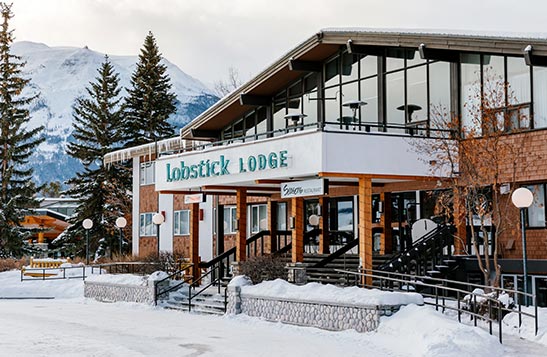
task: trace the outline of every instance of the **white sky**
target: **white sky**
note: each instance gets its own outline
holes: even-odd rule
[[[331,27],[381,27],[532,32],[547,32],[545,25],[547,1],[540,0],[286,0],[58,0],[13,0],[15,16],[12,22],[17,40],[42,42],[50,46],[87,46],[94,50],[115,55],[137,55],[148,30],[153,32],[164,56],[189,74],[208,84],[226,76],[230,66],[237,68],[244,80],[257,73],[290,49],[322,28]]]

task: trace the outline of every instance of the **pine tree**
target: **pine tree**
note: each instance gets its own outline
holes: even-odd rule
[[[5,257],[9,256],[16,257],[23,255],[29,248],[25,243],[31,232],[19,226],[29,209],[38,205],[34,197],[38,189],[32,181],[33,171],[28,165],[28,159],[33,149],[44,141],[43,137],[38,137],[44,127],[29,128],[30,115],[27,107],[37,96],[26,97],[21,94],[30,81],[22,76],[22,70],[25,64],[20,57],[11,54],[11,45],[14,39],[13,30],[9,30],[9,22],[13,15],[10,4],[0,3],[0,13],[2,17],[2,23],[0,31],[0,256]]]
[[[129,147],[151,142],[173,136],[174,132],[172,125],[167,121],[170,115],[176,112],[176,95],[171,90],[170,80],[166,72],[167,68],[165,64],[161,63],[162,58],[153,35],[150,31],[145,39],[136,68],[131,78],[131,87],[128,91],[126,124],[127,140],[126,146]]]
[[[114,220],[129,211],[130,203],[129,189],[131,181],[130,172],[126,167],[112,165],[106,166],[102,164],[104,155],[121,147],[123,132],[124,108],[120,94],[119,77],[107,56],[98,71],[98,77],[86,87],[87,96],[76,99],[73,109],[73,134],[75,141],[68,144],[67,153],[82,162],[84,169],[67,183],[72,186],[66,193],[81,200],[71,221],[71,225],[60,240],[66,248],[72,242],[76,254],[85,255],[85,242],[78,237],[84,237],[83,220],[88,218],[95,222],[90,232],[90,253],[98,251],[98,255],[103,255],[107,249],[117,252],[119,248],[118,233]]]

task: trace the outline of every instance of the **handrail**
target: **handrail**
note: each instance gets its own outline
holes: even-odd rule
[[[338,258],[353,248],[358,245],[359,240],[358,238],[354,238],[353,240],[349,242],[343,247],[339,249],[335,252],[329,255],[328,256],[312,266],[310,267],[314,268],[318,268],[323,267],[327,264]]]
[[[189,286],[188,303],[189,311],[191,311],[192,299],[198,296],[208,288],[218,282],[218,292],[220,295],[220,274],[218,274],[218,277],[213,279],[213,273],[215,269],[219,269],[219,265],[210,269],[207,273],[203,274]],[[200,282],[208,275],[211,275],[212,279],[206,286],[201,288],[198,292],[192,295],[192,288],[193,286],[195,291],[195,286],[199,286]],[[225,288],[225,296],[227,291]],[[225,304],[225,311],[226,309],[226,303]],[[226,302],[226,296],[225,297]]]
[[[475,288],[494,290],[500,292],[512,293],[512,294],[530,297],[530,298],[534,298],[536,295],[532,293],[526,293],[521,291],[478,284],[458,281],[454,280],[444,279],[432,277],[412,274],[408,274],[396,272],[392,272],[374,269],[360,269],[372,273],[377,277],[381,277],[385,275],[389,277],[394,275],[409,279],[408,281],[430,280],[435,281],[440,283],[444,283],[454,285],[460,285]]]
[[[207,269],[223,260],[231,255],[235,255],[236,251],[236,247],[232,247],[221,254],[217,256],[211,260],[207,262],[200,262],[198,267]]]
[[[170,292],[178,289],[178,288],[186,283],[190,282],[193,278],[193,276],[185,279],[181,282],[173,286],[169,286],[169,288],[164,290],[160,292],[159,289],[159,284],[171,279],[172,278],[179,275],[180,274],[192,267],[193,267],[194,264],[190,263],[186,263],[184,269],[180,269],[164,278],[155,282],[155,304],[157,304],[158,298],[163,295]]]
[[[401,257],[405,257],[410,256],[412,252],[418,250],[418,246],[419,247],[437,238],[437,236],[447,232],[444,231],[450,229],[450,226],[442,225],[438,225],[435,229],[421,237],[408,248],[402,252],[395,255],[390,259],[377,268],[381,270],[392,267],[395,262],[401,261]]]
[[[510,312],[514,312],[519,314],[519,325],[521,322],[521,316],[533,317],[535,321],[535,332],[537,336],[538,326],[537,299],[536,294],[525,294],[532,295],[535,307],[534,314],[522,312],[520,302],[518,311],[503,307],[501,301],[487,295],[450,287],[445,284],[440,285],[402,279],[383,276],[365,272],[356,272],[338,269],[334,271],[358,277],[370,277],[380,279],[380,286],[383,288],[382,280],[406,284],[408,292],[411,284],[417,285],[434,289],[435,294],[422,294],[431,297],[435,297],[435,303],[424,301],[425,304],[434,305],[437,311],[441,307],[443,311],[447,309],[458,311],[458,321],[461,322],[461,314],[464,313],[468,314],[474,318],[474,325],[477,326],[476,322],[477,318],[485,320],[489,325],[489,331],[492,335],[492,322],[498,322],[500,343],[502,343],[502,323],[503,311]],[[489,312],[488,317],[477,313],[477,296],[487,301]],[[473,300],[472,305],[473,311],[466,310],[461,307],[461,301],[460,297],[462,293],[471,296]],[[458,304],[456,308],[446,304],[446,299],[453,300],[445,294],[439,295],[439,290],[446,292],[456,293],[457,296],[456,300]],[[498,320],[491,319],[492,305],[497,306],[498,314]],[[374,288],[377,286],[371,285],[366,285],[364,278],[361,286]],[[395,287],[386,286],[389,291],[395,291]],[[382,274],[398,274],[381,271]],[[442,305],[439,302],[439,296],[443,301]],[[364,271],[372,271],[369,268]],[[446,283],[453,282],[447,280]]]

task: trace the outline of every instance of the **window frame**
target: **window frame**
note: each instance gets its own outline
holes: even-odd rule
[[[186,210],[177,210],[173,212],[173,234],[179,236],[186,236],[190,235],[190,210],[184,209]],[[186,223],[187,231],[183,232],[181,228],[183,227],[182,223],[182,219],[183,219],[182,215],[186,215],[186,217],[187,225]]]
[[[139,237],[147,237],[156,236],[157,234],[157,225],[153,223],[152,216],[157,213],[155,212],[143,212],[145,213],[140,213],[139,218]]]
[[[148,161],[140,163],[139,174],[139,180],[140,186],[152,185],[155,184],[155,161]],[[151,182],[150,179],[150,175],[146,175],[151,171]]]

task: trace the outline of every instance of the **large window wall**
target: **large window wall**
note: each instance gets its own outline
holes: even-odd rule
[[[335,129],[358,131],[384,131],[395,134],[428,135],[431,129],[439,128],[441,116],[448,120],[452,114],[461,114],[463,127],[483,130],[481,126],[485,105],[499,113],[499,128],[505,130],[547,128],[547,79],[547,68],[526,66],[523,56],[500,56],[485,54],[461,53],[459,63],[422,59],[415,49],[387,48],[374,55],[352,54],[344,51],[324,61],[319,72],[302,72],[303,76],[272,96],[270,105],[257,107],[225,128],[221,134],[221,140],[250,140],[281,135],[293,131],[317,126]],[[286,119],[287,114],[304,114],[302,118]],[[501,90],[492,91],[495,83],[502,83]],[[494,92],[497,97],[488,99]]]
[[[499,56],[482,54],[466,54],[461,56],[460,67],[461,78],[460,95],[460,106],[463,130],[468,132],[472,130],[479,132],[484,129],[484,118],[487,109],[489,115],[496,115],[496,125],[498,130],[510,131],[518,129],[538,128],[547,126],[547,106],[539,99],[537,108],[533,106],[532,96],[532,68],[526,65],[523,57]],[[541,91],[547,90],[547,75],[544,79],[538,77],[534,89]],[[544,73],[543,69],[533,69],[534,73]],[[532,121],[532,108],[534,108],[534,120]],[[534,92],[534,97],[540,99]]]

